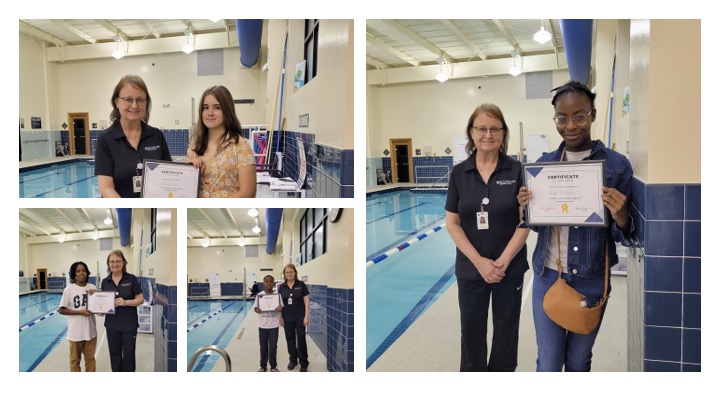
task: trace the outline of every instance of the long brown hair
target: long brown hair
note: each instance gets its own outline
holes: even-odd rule
[[[234,102],[231,94],[227,88],[223,86],[212,86],[204,91],[200,99],[198,119],[191,142],[190,149],[199,156],[203,156],[208,146],[208,129],[203,122],[202,117],[204,103],[206,96],[213,95],[218,101],[222,110],[223,116],[223,124],[226,130],[224,138],[220,143],[221,145],[230,140],[237,144],[242,133],[242,128],[235,111]]]
[[[497,105],[490,103],[484,103],[476,108],[469,118],[466,128],[466,135],[468,140],[465,146],[465,149],[468,155],[472,154],[476,148],[471,133],[475,118],[480,114],[484,113],[491,117],[501,121],[503,128],[503,139],[499,149],[502,154],[507,154],[508,143],[509,139],[509,129],[507,125],[502,112]]]
[[[113,108],[110,114],[110,120],[112,124],[120,117],[120,113],[117,107],[116,102],[120,92],[125,86],[129,84],[133,87],[144,92],[147,99],[147,103],[145,109],[145,114],[143,120],[146,124],[149,122],[151,107],[152,105],[151,98],[146,85],[141,77],[134,75],[126,75],[121,78],[114,90],[110,101]]]

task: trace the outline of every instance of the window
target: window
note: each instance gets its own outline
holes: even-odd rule
[[[305,22],[304,57],[306,61],[305,80],[305,84],[310,83],[308,82],[317,75],[317,46],[318,40],[319,20],[315,19],[306,19]]]
[[[157,208],[151,208],[151,237],[150,235],[151,241],[151,251],[148,253],[150,254],[154,253],[156,251],[157,223]]]
[[[300,242],[301,264],[306,263],[326,253],[326,247],[327,235],[325,231],[326,225],[327,209],[323,208],[312,208],[306,210],[300,222]]]

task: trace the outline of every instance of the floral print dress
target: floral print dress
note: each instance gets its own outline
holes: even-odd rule
[[[205,171],[202,177],[200,198],[222,198],[240,190],[240,186],[238,180],[238,172],[242,167],[256,164],[253,152],[248,140],[240,137],[237,143],[229,139],[225,140],[219,147],[214,157],[205,167]],[[194,151],[189,149],[187,155],[187,160],[199,157]]]

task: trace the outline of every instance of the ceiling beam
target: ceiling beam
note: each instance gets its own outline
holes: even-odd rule
[[[512,34],[511,34],[509,30],[502,21],[498,19],[494,19],[493,22],[503,35],[508,43],[512,46],[519,56],[523,56],[524,54],[519,45]]]
[[[139,20],[145,27],[150,35],[156,36],[154,37],[158,40],[161,36],[161,34],[157,31],[155,27],[151,26],[147,21],[143,20]]]
[[[486,57],[486,55],[482,54],[479,49],[453,22],[447,19],[441,20],[440,21],[458,37],[475,55],[480,57],[484,60]]]
[[[104,28],[115,36],[119,35],[124,38],[128,37],[127,36],[122,30],[118,28],[108,21],[106,20],[92,20],[96,23]],[[143,25],[147,26],[147,25],[143,20],[139,20]]]
[[[62,47],[69,44],[63,40],[30,25],[21,21],[20,20],[19,27],[19,31],[38,39],[55,44],[59,47]]]
[[[229,208],[225,208],[224,210],[226,214],[230,219],[233,224],[236,228],[240,234],[240,235],[244,235],[244,234],[241,227],[240,226],[237,222],[232,212]]]
[[[421,36],[396,20],[382,20],[387,24],[399,32],[423,47],[429,51],[434,54],[439,58],[445,58],[449,62],[451,61],[448,55],[443,52],[443,51]]]
[[[388,65],[383,62],[369,56],[366,56],[366,64],[374,66],[378,69],[384,69],[388,67]]]
[[[206,213],[205,209],[197,209],[198,212],[217,229],[214,229],[219,233],[225,238],[227,238],[227,236],[220,228],[214,220]],[[207,234],[207,230],[202,230],[206,232]]]
[[[56,207],[55,211],[73,226],[75,227],[77,233],[84,232],[79,227],[76,221],[71,220],[63,211],[65,210],[57,208]]]
[[[379,48],[384,51],[391,54],[399,59],[416,67],[421,63],[408,55],[386,44],[368,33],[366,33],[366,40]]]
[[[86,41],[91,44],[95,44],[97,41],[97,39],[88,34],[81,30],[75,27],[63,20],[56,19],[52,19],[48,20],[60,27]]]

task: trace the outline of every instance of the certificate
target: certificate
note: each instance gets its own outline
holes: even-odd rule
[[[111,314],[115,314],[115,291],[97,291],[92,294],[88,294],[88,308],[91,312],[96,313]]]
[[[175,162],[145,159],[143,163],[142,190],[142,198],[197,198],[199,194],[200,180],[200,175],[199,170],[189,163]]]
[[[267,294],[262,296],[258,298],[259,303],[259,307],[261,311],[275,311],[280,306],[279,295],[277,294]]]
[[[607,215],[602,199],[602,188],[604,184],[604,160],[593,160],[591,161],[565,162],[555,162],[524,164],[523,169],[526,188],[533,193],[526,208],[526,223],[533,226],[552,226],[556,225],[577,226],[607,226]]]

